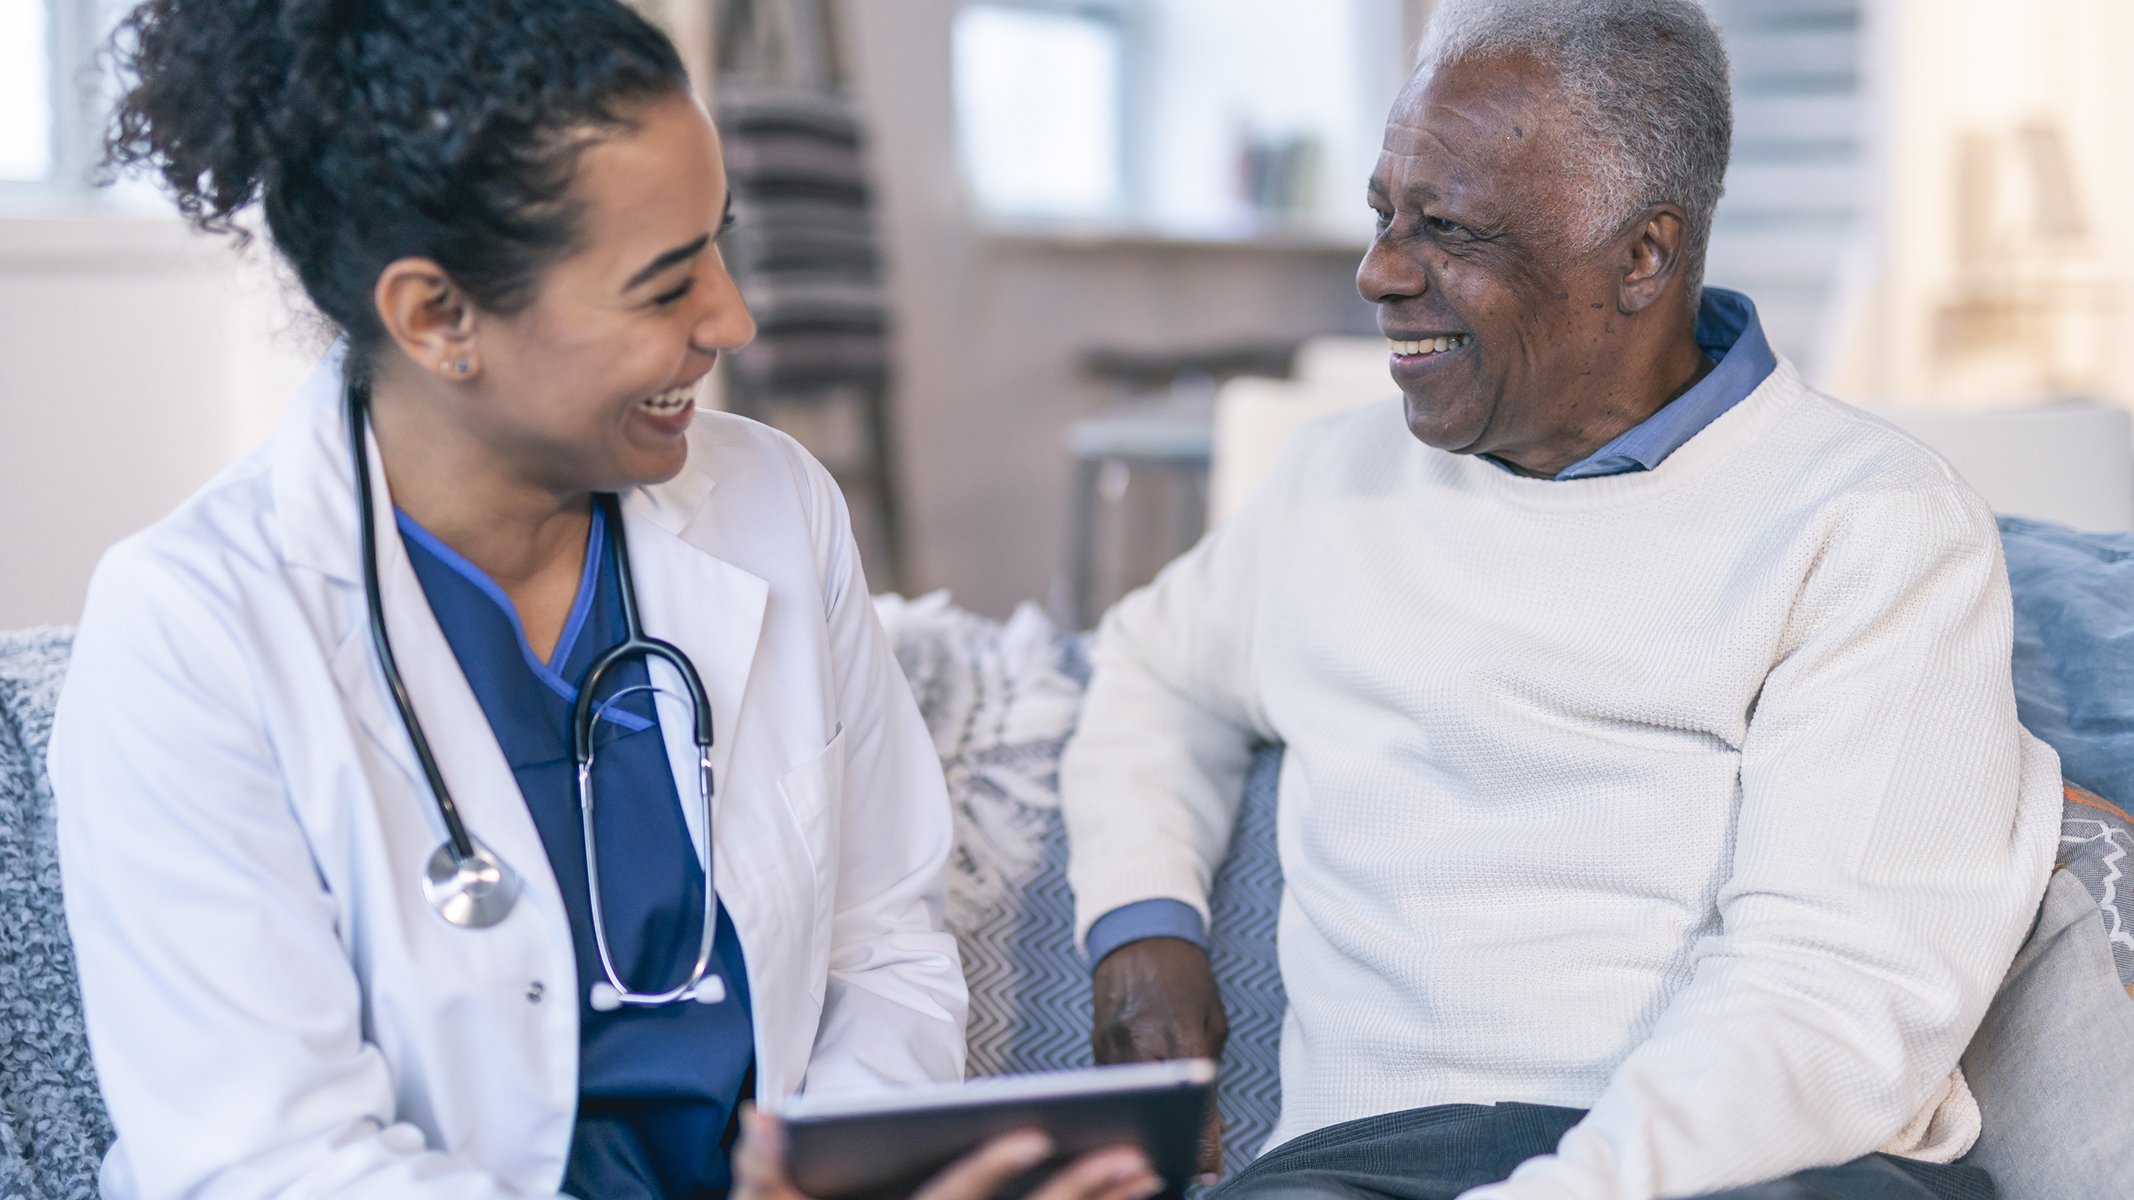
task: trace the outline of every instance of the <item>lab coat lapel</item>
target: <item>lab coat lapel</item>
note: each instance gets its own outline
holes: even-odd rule
[[[382,605],[398,665],[434,757],[469,832],[520,873],[526,896],[567,929],[567,920],[546,852],[508,763],[413,570],[384,487],[383,471],[373,440],[371,462],[379,533],[377,549]],[[396,754],[420,798],[430,801],[429,790],[385,687],[382,671],[373,666],[365,688],[372,699],[357,710],[371,736]],[[441,816],[434,821],[440,841],[446,836]],[[357,640],[368,650],[368,636]]]
[[[736,740],[735,732],[762,628],[768,593],[767,582],[688,542],[686,535],[691,514],[671,489],[639,489],[624,506],[624,525],[629,541],[641,616],[647,635],[673,643],[695,664],[710,701],[713,719],[714,830],[718,828]],[[662,706],[662,729],[694,843],[703,844],[693,804],[697,789],[696,753],[687,712],[678,706]],[[707,504],[713,487],[699,475],[682,486],[686,497]],[[685,694],[678,677],[655,663],[654,678],[668,692]],[[725,875],[718,883],[723,893],[733,877]]]
[[[782,818],[767,806],[783,802],[758,782],[743,782],[733,768],[748,684],[761,640],[769,590],[767,581],[720,559],[690,537],[693,522],[710,499],[713,483],[691,468],[673,483],[633,493],[623,512],[634,560],[641,613],[648,635],[669,641],[690,658],[702,678],[713,709],[715,798],[712,879],[742,942],[751,989],[757,1052],[756,1081],[758,1103],[781,1099],[800,1087],[815,1026],[815,1009],[790,998],[807,994],[804,966],[818,916],[795,881],[813,879],[810,862],[785,860],[769,849],[785,843],[763,835],[765,824]],[[662,707],[662,729],[694,845],[703,845],[695,814],[696,758],[686,713]],[[681,689],[672,672],[654,663],[654,678],[662,688]],[[753,714],[750,727],[760,731],[762,714]],[[752,745],[750,763],[762,748]]]
[[[382,607],[400,672],[444,778],[470,832],[516,870],[523,881],[522,903],[531,901],[567,939],[568,925],[553,872],[508,764],[428,604],[399,535],[376,440],[367,433]],[[363,592],[360,546],[338,344],[307,380],[274,440],[276,504],[285,556],[292,564],[319,570],[338,582],[347,606],[331,667],[345,702],[367,735],[398,768],[413,799],[424,806],[440,844],[447,836],[372,647]]]

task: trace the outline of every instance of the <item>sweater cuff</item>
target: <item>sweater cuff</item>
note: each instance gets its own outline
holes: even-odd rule
[[[1086,938],[1089,964],[1093,970],[1110,953],[1130,942],[1161,936],[1181,938],[1207,949],[1205,926],[1198,911],[1183,901],[1166,898],[1154,898],[1126,904],[1107,913],[1092,924]]]

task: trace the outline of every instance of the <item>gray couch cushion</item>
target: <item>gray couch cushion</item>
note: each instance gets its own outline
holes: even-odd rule
[[[2129,894],[2127,871],[2134,863],[2134,816],[2091,792],[2070,784],[2064,787],[2063,819],[2057,865],[2085,887],[2098,908],[2119,983],[2134,1000],[2134,894]]]
[[[97,1170],[112,1133],[98,1094],[83,1028],[72,951],[63,918],[49,784],[42,765],[52,712],[71,640],[64,630],[0,633],[0,1196],[50,1200],[93,1200],[97,1195]]]
[[[1041,848],[1041,862],[1015,891],[973,924],[956,929],[971,993],[968,1072],[975,1075],[1070,1069],[1092,1065],[1090,1042],[1091,998],[1087,963],[1073,951],[1073,896],[1066,882],[1067,840],[1056,807],[1033,811]],[[1255,760],[1231,853],[1215,879],[1212,894],[1211,960],[1232,1029],[1219,1074],[1218,1105],[1227,1123],[1224,1139],[1227,1172],[1250,1163],[1273,1130],[1280,1111],[1279,1038],[1287,1003],[1277,963],[1275,928],[1282,887],[1274,834],[1276,780],[1281,760],[1280,747],[1266,747]]]
[[[1073,947],[1073,898],[1065,877],[1067,842],[1058,809],[1056,767],[1088,676],[1081,638],[1057,638],[1039,613],[1027,606],[1005,625],[977,618],[937,595],[911,601],[881,596],[876,604],[943,760],[957,827],[957,849],[951,863],[949,922],[957,936],[971,993],[967,1071],[976,1075],[1071,1069],[1091,1066],[1089,974]],[[1254,763],[1230,857],[1213,882],[1211,956],[1233,1029],[1219,1079],[1218,1103],[1227,1120],[1225,1157],[1232,1171],[1252,1159],[1279,1116],[1278,1038],[1286,1004],[1275,956],[1275,921],[1282,888],[1273,835],[1280,748],[1267,747]]]
[[[2018,956],[1962,1062],[1983,1117],[1980,1140],[1965,1161],[1985,1168],[1999,1184],[2003,1200],[2091,1200],[2134,1193],[2134,1018],[2134,1004],[2119,985],[2098,905],[2074,875],[2062,870],[2053,874],[2035,931]]]

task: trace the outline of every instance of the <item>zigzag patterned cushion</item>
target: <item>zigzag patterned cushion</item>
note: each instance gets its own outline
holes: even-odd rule
[[[2082,883],[2100,909],[2120,984],[2134,997],[2134,896],[2129,896],[2129,854],[2134,851],[2134,816],[2099,796],[2072,783],[2065,783],[2062,831],[2057,866]]]
[[[1002,626],[954,609],[940,593],[914,601],[882,596],[876,604],[943,757],[959,831],[951,872],[949,919],[959,941],[971,994],[968,1070],[973,1076],[1090,1067],[1091,997],[1087,963],[1073,945],[1073,898],[1065,877],[1067,842],[1057,807],[1057,759],[1072,726],[1088,673],[1081,638],[1057,638],[1041,614],[1027,606]],[[1276,786],[1282,752],[1268,746],[1254,762],[1230,856],[1213,883],[1211,957],[1232,1027],[1218,1085],[1218,1102],[1226,1120],[1225,1167],[1232,1172],[1252,1160],[1279,1116],[1278,1045],[1286,1004],[1275,953],[1277,912],[1282,886],[1275,844]]]
[[[1087,962],[1073,946],[1073,897],[1066,880],[1067,841],[1056,805],[1038,814],[1040,863],[1016,897],[956,931],[971,992],[968,1072],[977,1075],[1070,1069],[1090,1066],[1091,989]],[[1232,1030],[1219,1075],[1218,1104],[1227,1124],[1224,1137],[1226,1173],[1249,1164],[1274,1129],[1280,1111],[1279,1038],[1287,1004],[1276,955],[1276,924],[1282,884],[1275,840],[1276,788],[1282,754],[1280,747],[1264,747],[1256,758],[1229,857],[1216,876],[1212,897],[1211,959]]]

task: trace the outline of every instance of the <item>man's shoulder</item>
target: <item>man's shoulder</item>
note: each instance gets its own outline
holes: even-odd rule
[[[1942,456],[1908,433],[1880,417],[1802,384],[1797,397],[1771,429],[1766,449],[1772,456],[1795,459],[1799,478],[1831,493],[1831,498],[1909,495],[1941,497],[1984,505],[1976,493]]]
[[[1932,545],[1981,553],[1998,552],[1998,535],[1990,505],[1940,455],[1913,436],[1877,416],[1801,384],[1797,395],[1742,459],[1740,478],[1761,480],[1749,486],[1773,521],[1794,527],[1800,535],[1823,544]]]
[[[1269,470],[1269,479],[1282,479],[1290,486],[1305,483],[1344,489],[1385,472],[1422,448],[1407,427],[1403,398],[1395,395],[1310,420],[1290,433]]]

